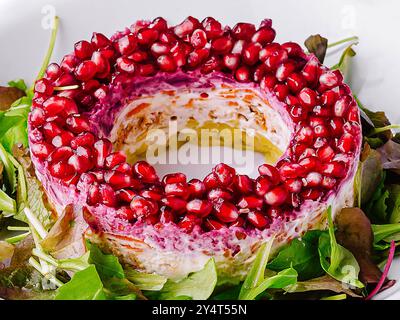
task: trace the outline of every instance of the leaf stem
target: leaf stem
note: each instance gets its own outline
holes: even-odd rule
[[[334,42],[330,44],[328,44],[327,48],[331,48],[338,45],[348,42],[353,41],[358,41],[358,36],[354,36],[350,37]]]
[[[31,232],[27,232],[16,236],[10,237],[4,240],[7,242],[11,244],[17,243],[18,242],[22,240],[26,237],[31,234]]]
[[[390,125],[378,128],[374,128],[374,130],[367,136],[369,137],[380,133],[388,130],[395,129],[400,129],[400,125],[398,124],[392,124],[394,125]]]

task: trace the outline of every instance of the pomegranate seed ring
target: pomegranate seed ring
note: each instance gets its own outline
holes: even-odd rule
[[[244,278],[258,245],[275,235],[275,249],[308,230],[324,226],[326,207],[331,204],[334,212],[353,203],[353,183],[359,159],[362,137],[358,107],[340,72],[330,70],[319,63],[315,56],[306,54],[298,44],[290,42],[279,44],[274,41],[275,33],[270,20],[264,20],[258,28],[248,23],[239,23],[231,29],[210,18],[199,21],[190,16],[180,24],[170,28],[162,17],[151,22],[140,21],[110,38],[95,32],[91,40],[76,43],[72,54],[66,55],[60,64],[49,65],[44,78],[36,82],[33,103],[28,123],[30,150],[37,175],[56,211],[60,214],[67,205],[73,205],[80,226],[87,237],[141,270],[179,279],[194,271],[200,270],[210,257],[214,257],[220,277]],[[253,128],[285,152],[275,165],[261,165],[257,179],[235,173],[235,169],[225,164],[218,164],[204,180],[193,179],[188,181],[183,173],[169,174],[160,180],[152,166],[142,160],[130,165],[126,160],[140,150],[141,137],[150,130],[166,123],[173,117],[183,124],[194,117],[200,124],[210,120],[237,124],[242,129]],[[72,85],[70,91],[53,89]]]

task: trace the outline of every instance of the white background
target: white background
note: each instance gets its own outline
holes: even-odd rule
[[[63,55],[73,50],[73,43],[82,39],[90,39],[92,31],[96,31],[111,35],[114,31],[122,29],[138,19],[151,19],[158,16],[164,16],[172,23],[177,23],[188,15],[193,15],[200,19],[207,16],[213,16],[226,24],[233,25],[241,20],[258,23],[264,18],[272,18],[274,27],[278,32],[277,38],[278,42],[295,41],[301,43],[311,34],[320,33],[332,42],[353,35],[359,36],[360,42],[356,49],[358,56],[354,59],[350,86],[365,105],[375,110],[382,109],[386,111],[394,123],[400,123],[400,88],[399,84],[400,64],[400,43],[399,39],[400,21],[400,0],[328,0],[321,1],[297,0],[245,0],[241,1],[227,0],[157,0],[99,0],[95,1],[83,0],[0,0],[0,86],[12,79],[23,78],[29,82],[33,79],[39,69],[48,45],[50,31],[43,28],[42,23],[47,21],[41,10],[55,8],[57,15],[61,17],[60,29],[53,57],[55,62],[59,62]],[[326,61],[326,65],[332,65],[338,61],[338,53],[333,52]],[[400,265],[396,264],[391,272],[392,277],[400,278]],[[388,297],[391,292],[398,290],[397,286],[389,292],[385,292],[381,297]],[[400,294],[394,294],[390,298],[400,299]]]

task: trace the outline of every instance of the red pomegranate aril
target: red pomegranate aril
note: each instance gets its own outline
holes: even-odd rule
[[[72,149],[70,147],[66,146],[65,147],[61,147],[54,150],[49,156],[47,160],[50,163],[55,163],[64,160],[68,160],[74,153]]]
[[[256,179],[255,188],[255,194],[261,197],[263,197],[273,186],[273,185],[269,177],[265,176],[261,176]]]
[[[130,207],[134,213],[135,217],[138,218],[143,217],[147,217],[151,215],[155,215],[156,214],[158,210],[158,206],[156,202],[152,201],[153,200],[146,199],[140,196],[135,196],[132,200],[130,204]]]
[[[292,92],[296,94],[300,92],[299,91],[305,87],[306,83],[304,77],[299,73],[291,73],[291,74],[287,76],[286,82],[288,86],[291,91]]]
[[[62,130],[58,124],[57,124],[53,121],[45,123],[42,127],[42,131],[46,138],[51,139],[58,135],[62,134]]]
[[[235,54],[229,53],[230,54],[226,54],[223,58],[223,64],[227,69],[231,70],[235,70],[239,67],[240,63],[240,56],[239,54]]]
[[[94,52],[91,58],[91,60],[96,66],[96,77],[102,79],[107,77],[110,71],[110,64],[108,60],[104,57],[104,53],[100,52]]]
[[[214,39],[219,37],[223,35],[223,30],[220,22],[211,17],[206,17],[202,22],[203,27],[206,33],[208,39]]]
[[[260,64],[254,69],[253,76],[253,80],[258,83],[262,81],[267,72],[267,66],[266,68],[265,64]]]
[[[101,139],[96,142],[95,142],[93,146],[94,150],[95,162],[96,167],[100,168],[104,167],[106,157],[112,152],[112,145],[110,141],[106,139]]]
[[[165,186],[167,184],[178,183],[186,183],[187,179],[186,175],[178,172],[179,173],[174,173],[168,174],[163,177],[162,182]]]
[[[304,179],[304,185],[308,187],[315,187],[319,186],[322,182],[323,177],[322,176],[320,173],[316,172],[311,172],[307,174],[307,175]]]
[[[180,197],[184,199],[186,199],[189,197],[189,193],[188,188],[186,183],[173,183],[165,185],[165,190],[164,190],[166,195],[171,195]]]
[[[115,45],[116,50],[122,55],[128,55],[134,51],[137,47],[137,41],[135,36],[131,34],[124,36],[117,40],[114,45]]]
[[[269,27],[261,27],[252,37],[252,42],[257,42],[264,46],[267,44],[272,42],[275,38],[276,34],[275,30]]]
[[[117,191],[116,194],[119,200],[128,203],[130,203],[137,194],[134,190],[130,189],[121,189]]]
[[[318,99],[317,95],[315,91],[309,88],[304,88],[299,92],[298,97],[300,102],[303,107],[309,108],[313,108],[317,103],[317,99]]]
[[[136,66],[134,61],[126,57],[119,57],[116,62],[118,70],[131,74],[135,73],[136,69]]]
[[[188,55],[187,59],[187,63],[188,67],[193,68],[197,67],[207,59],[209,55],[209,49],[202,48],[200,49],[196,49]]]
[[[279,207],[269,207],[266,212],[266,214],[269,218],[273,220],[282,216],[283,214],[283,212],[281,208]]]
[[[314,129],[314,133],[316,137],[328,137],[330,136],[330,132],[328,128],[324,125],[318,125],[313,128]]]
[[[153,56],[158,57],[158,56],[168,54],[170,50],[170,46],[164,43],[158,42],[154,42],[151,46],[150,50],[153,55]]]
[[[55,63],[51,63],[47,68],[45,74],[46,79],[54,81],[55,80],[59,77],[60,77],[62,71],[59,65]]]
[[[91,80],[82,83],[82,89],[83,91],[88,93],[92,93],[100,87],[100,83],[99,81],[95,79],[91,79]]]
[[[259,175],[265,176],[269,178],[272,184],[278,184],[280,181],[280,176],[279,171],[273,166],[268,164],[264,164],[259,166],[258,171],[261,174]]]
[[[314,142],[313,147],[317,149],[320,148],[321,148],[327,145],[328,143],[328,142],[327,138],[323,137],[317,137]]]
[[[325,145],[317,150],[317,157],[323,161],[329,161],[335,156],[335,152],[330,145]]]
[[[307,145],[312,143],[314,139],[315,133],[314,135],[314,131],[311,127],[307,126],[304,126],[299,129],[295,138],[296,141],[299,142],[303,143]]]
[[[78,112],[78,109],[76,103],[71,99],[65,97],[53,96],[52,96],[43,103],[43,109],[45,112],[47,117],[52,117],[56,116],[61,113],[65,113],[69,114]]]
[[[93,167],[93,163],[92,163],[91,159],[88,158],[84,156],[80,156],[76,154],[73,154],[68,160],[68,164],[72,166],[75,170],[76,172],[80,174],[85,172],[89,170]]]
[[[103,48],[110,45],[111,43],[111,41],[103,34],[94,32],[91,39],[91,43],[97,48]]]
[[[80,146],[84,146],[91,147],[93,146],[95,142],[95,138],[93,134],[89,132],[85,132],[80,134],[73,139],[71,140],[70,144],[73,149],[77,149]]]
[[[338,70],[334,71],[328,70],[320,75],[319,80],[320,84],[327,88],[332,88],[337,86],[341,84],[343,80],[343,76],[341,74]]]
[[[172,209],[172,210],[178,214],[180,214],[186,211],[186,209],[187,201],[175,196],[167,196],[160,201],[166,206]]]
[[[76,57],[83,60],[88,58],[91,57],[92,54],[94,50],[92,44],[89,42],[84,40],[76,43],[75,42],[74,48],[74,52]]]
[[[295,70],[296,69],[296,65],[294,61],[290,60],[284,62],[277,68],[276,73],[276,77],[278,80],[279,81],[283,81],[287,79]]]
[[[159,37],[159,33],[156,29],[142,28],[137,34],[137,40],[139,44],[146,46],[150,45],[155,42],[158,38]]]
[[[301,192],[300,196],[304,199],[307,200],[311,200],[316,201],[318,200],[323,196],[323,192],[320,190],[312,188],[310,188]]]
[[[134,214],[130,207],[126,206],[122,206],[116,211],[116,215],[117,217],[122,219],[127,220],[129,221],[134,219]]]
[[[233,196],[229,191],[218,188],[217,188],[209,191],[208,195],[208,199],[211,201],[217,201],[218,199],[222,199],[230,201],[233,199]]]
[[[276,71],[277,68],[284,62],[288,60],[288,55],[286,51],[282,49],[278,49],[276,50],[271,52],[265,59],[265,64],[271,72],[272,71]],[[261,50],[259,55],[264,55]]]
[[[299,122],[305,120],[307,116],[307,111],[303,108],[300,106],[292,106],[290,109],[289,113],[294,122]]]
[[[154,75],[156,73],[156,69],[154,65],[150,64],[145,64],[143,65],[139,65],[138,68],[138,72],[140,76],[146,77]]]
[[[91,79],[95,76],[97,72],[97,68],[96,64],[92,61],[91,60],[87,60],[82,62],[76,67],[75,71],[75,75],[77,79],[83,81],[87,81]]]
[[[141,190],[139,193],[139,195],[145,198],[150,199],[154,201],[161,201],[163,197],[162,193],[155,190]]]
[[[132,177],[130,175],[116,171],[109,171],[104,174],[104,179],[106,183],[110,184],[113,188],[117,190],[125,188],[134,187],[134,181]]]
[[[290,57],[295,57],[300,56],[303,52],[303,50],[300,45],[294,42],[286,42],[281,45],[281,47],[287,51]]]
[[[213,168],[213,173],[221,186],[229,186],[233,181],[235,174],[235,169],[223,163],[219,164]]]
[[[287,179],[285,182],[285,184],[289,192],[293,193],[297,193],[301,191],[303,184],[301,180],[302,179]]]
[[[347,116],[347,120],[352,122],[356,122],[359,123],[360,121],[360,114],[359,107],[357,105],[353,105],[351,106],[350,107]]]
[[[239,212],[235,205],[225,200],[221,199],[221,200],[217,202],[214,204],[214,208],[215,216],[221,221],[226,223],[233,222],[237,220],[239,216]]]
[[[340,151],[345,153],[350,152],[354,150],[354,142],[355,138],[350,134],[348,133],[344,133],[340,138],[338,141],[337,146]]]
[[[192,198],[202,198],[204,195],[206,191],[206,189],[205,185],[201,180],[197,179],[193,179],[188,182],[188,187],[189,193]]]
[[[80,60],[75,55],[71,54],[64,56],[64,58],[62,60],[60,65],[61,69],[65,71],[65,72],[72,73],[77,65],[79,64]]]
[[[333,136],[336,137],[340,136],[343,132],[343,119],[338,117],[337,117],[330,119],[330,131]]]
[[[49,169],[50,174],[56,178],[64,179],[72,176],[76,173],[73,167],[65,161],[60,161],[60,162],[52,164],[48,167]]]
[[[174,27],[174,32],[178,37],[182,38],[190,34],[196,29],[200,26],[200,22],[195,18],[191,16],[189,16],[180,24]]]
[[[36,157],[41,160],[43,160],[47,159],[54,149],[54,148],[51,144],[44,142],[39,142],[30,145],[32,154]]]
[[[74,134],[68,131],[65,131],[61,133],[61,134],[54,137],[53,136],[52,143],[53,145],[58,148],[64,146],[69,146],[71,141],[75,138]]]
[[[314,84],[317,80],[318,75],[319,71],[318,61],[315,57],[315,59],[310,59],[306,64],[301,72],[301,73],[305,79],[309,84]]]
[[[211,173],[205,177],[203,181],[204,184],[207,190],[210,190],[218,187],[219,185],[219,181],[216,176],[212,173]]]
[[[149,59],[149,55],[146,51],[138,50],[137,50],[127,57],[137,63],[141,63]]]
[[[211,49],[215,52],[221,54],[225,54],[231,51],[231,50],[233,46],[233,42],[231,38],[225,36],[212,40],[211,45]]]
[[[259,53],[262,48],[262,46],[258,43],[251,43],[247,45],[246,45],[243,50],[242,53],[242,58],[243,62],[250,66],[254,65],[255,64],[259,61]]]
[[[318,157],[314,156],[310,156],[308,157],[302,158],[299,162],[300,165],[307,171],[317,170],[318,169],[320,164],[320,160]]]
[[[172,72],[176,71],[177,67],[175,60],[171,57],[167,55],[162,55],[157,58],[157,63],[161,71],[168,72]]]
[[[252,211],[247,214],[247,221],[251,223],[253,226],[259,229],[263,229],[267,227],[269,223],[269,222],[268,218],[258,211]]]
[[[243,197],[239,200],[237,205],[238,207],[243,209],[247,208],[252,209],[261,209],[261,208],[263,205],[263,199],[255,197],[256,196],[247,196]]]
[[[265,62],[268,57],[274,54],[276,55],[277,53],[277,51],[281,50],[281,48],[280,44],[276,43],[270,43],[263,47],[263,48],[259,53],[259,57],[260,61]],[[284,53],[283,56],[286,56]]]
[[[295,106],[300,104],[299,101],[299,100],[296,96],[290,95],[288,95],[285,100],[286,104],[289,106]]]
[[[171,209],[168,208],[164,206],[160,208],[160,215],[159,219],[162,224],[166,224],[175,222],[175,216],[171,210]]]
[[[240,66],[235,72],[235,77],[238,82],[249,82],[250,80],[250,69],[246,66]]]
[[[101,195],[100,188],[98,184],[93,184],[89,186],[87,197],[87,203],[91,206],[93,206],[101,202]]]
[[[330,91],[325,91],[321,96],[320,100],[322,105],[326,107],[331,107],[336,103],[338,96],[336,92],[332,90],[328,90]]]
[[[248,194],[252,192],[253,192],[254,182],[251,178],[246,175],[236,175],[234,179],[234,184],[237,190],[242,194]]]
[[[279,206],[283,204],[285,202],[288,195],[288,192],[285,186],[281,185],[274,188],[268,192],[264,195],[265,202],[269,205],[274,206]]]
[[[88,120],[83,116],[79,114],[77,115],[72,115],[68,116],[66,120],[66,124],[69,130],[76,134],[79,134],[85,131],[90,131],[90,126]]]
[[[52,94],[54,89],[52,85],[48,79],[43,78],[41,79],[40,79],[35,82],[34,91],[48,96]]]
[[[190,214],[188,214],[177,224],[179,228],[183,229],[186,232],[191,232],[194,228],[198,219],[196,215]]]
[[[246,23],[238,23],[233,27],[232,31],[232,35],[235,39],[242,40],[250,40],[256,31],[254,24]]]
[[[125,162],[115,166],[113,169],[116,171],[117,171],[131,175],[133,174],[133,170],[131,165]]]
[[[152,166],[148,163],[144,161],[139,161],[134,164],[133,169],[139,179],[146,183],[154,183],[158,181],[158,179],[159,179],[153,166]]]
[[[205,32],[201,29],[196,29],[192,34],[190,40],[191,43],[194,48],[203,48],[207,43],[207,36]]]
[[[338,178],[343,178],[346,174],[346,170],[345,166],[342,162],[336,161],[331,161],[333,162],[326,163],[321,165],[321,170],[320,168],[321,173],[327,176]]]
[[[305,174],[305,169],[300,164],[294,163],[287,163],[289,164],[284,164],[284,165],[280,167],[279,171],[282,177],[286,179],[290,178],[294,178],[301,177]]]
[[[276,84],[274,88],[275,95],[277,96],[278,100],[283,101],[281,102],[285,101],[285,100],[289,93],[289,89],[288,89],[287,85],[283,84]]]
[[[222,61],[219,57],[213,56],[205,62],[203,64],[200,70],[203,74],[207,74],[211,72],[216,71],[221,69],[223,65],[222,66]]]
[[[200,217],[203,218],[209,215],[212,211],[213,207],[210,201],[206,200],[196,199],[194,199],[187,203],[186,208],[187,212],[189,212],[195,214]]]
[[[226,225],[213,219],[207,218],[204,222],[205,227],[208,231],[219,230],[225,227],[226,227]]]
[[[336,117],[344,117],[348,110],[352,99],[351,98],[350,96],[343,96],[343,97],[336,101],[336,102],[333,108],[333,112]]]
[[[119,164],[124,163],[126,160],[126,156],[123,152],[120,151],[112,153],[105,158],[105,166],[106,168],[111,169],[118,165]]]

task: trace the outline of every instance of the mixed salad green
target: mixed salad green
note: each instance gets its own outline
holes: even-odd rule
[[[27,133],[27,119],[33,95],[33,88],[28,88],[22,80],[8,82],[8,87],[1,87],[0,94],[0,297],[4,299],[115,300],[158,299],[162,300],[179,299],[245,300],[274,299],[318,299],[331,300],[354,299],[370,299],[378,292],[395,284],[387,276],[393,257],[400,251],[396,250],[400,244],[400,134],[393,134],[392,130],[400,126],[391,124],[384,112],[372,112],[358,101],[362,116],[364,144],[355,183],[357,207],[342,209],[333,222],[330,207],[327,213],[329,228],[325,230],[310,230],[301,238],[292,241],[273,256],[271,255],[272,239],[261,246],[244,282],[220,285],[214,260],[210,259],[202,269],[175,283],[157,274],[145,274],[120,264],[115,256],[103,253],[95,244],[86,243],[87,252],[79,258],[55,259],[55,254],[77,241],[72,209],[67,207],[57,220],[35,175],[29,156]],[[330,47],[347,44],[339,61],[333,68],[348,74],[350,64],[358,38],[352,37],[330,44],[327,39],[317,35],[308,38],[305,42],[306,46],[322,63]],[[48,52],[38,75],[40,79],[49,62],[55,41],[58,19],[56,19]]]

